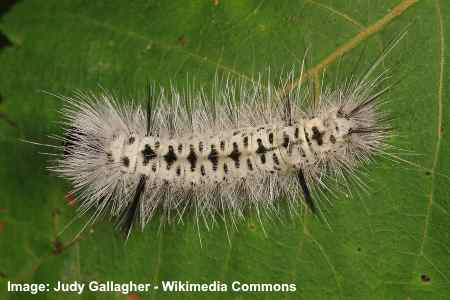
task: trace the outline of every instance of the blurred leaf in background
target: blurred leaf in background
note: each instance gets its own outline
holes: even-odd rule
[[[74,299],[161,299],[166,297],[190,299],[450,299],[449,165],[449,45],[450,7],[445,0],[333,1],[329,0],[289,1],[143,1],[29,0],[12,3],[0,18],[0,29],[4,42],[0,54],[0,299],[60,299],[64,295],[55,293],[32,295],[6,292],[6,282],[47,283],[81,281],[147,282],[157,284],[164,280],[178,280],[194,282],[264,282],[295,283],[298,291],[291,293],[164,293],[160,291],[131,295],[104,293],[64,294]],[[142,233],[135,233],[126,244],[114,231],[106,219],[72,242],[74,235],[87,220],[83,219],[71,225],[60,238],[56,236],[77,213],[68,196],[69,185],[46,171],[47,161],[42,148],[19,141],[25,139],[46,143],[54,142],[46,136],[61,133],[57,111],[62,105],[61,101],[40,91],[69,95],[76,89],[98,91],[100,86],[123,98],[143,96],[147,81],[155,81],[166,88],[171,83],[180,88],[185,87],[187,75],[201,86],[210,86],[216,73],[246,80],[260,73],[280,74],[285,69],[301,63],[305,50],[309,49],[308,77],[314,82],[320,82],[324,70],[328,77],[350,75],[355,65],[364,70],[380,54],[385,45],[407,27],[408,34],[388,57],[383,67],[391,69],[392,81],[400,81],[391,93],[386,108],[396,117],[394,124],[398,135],[391,143],[418,155],[406,157],[411,163],[397,164],[387,160],[377,160],[366,170],[370,193],[337,200],[327,211],[328,225],[308,215],[295,221],[277,221],[262,219],[264,230],[254,214],[227,237],[226,229],[221,223],[209,230],[202,228],[199,232],[190,217],[182,224],[159,228],[159,221],[151,222]]]

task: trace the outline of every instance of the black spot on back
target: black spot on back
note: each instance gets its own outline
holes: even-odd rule
[[[241,156],[241,152],[239,152],[239,147],[237,143],[235,141],[233,144],[233,151],[231,151],[230,155],[227,156],[230,158],[234,161],[234,166],[235,164],[236,168],[239,168],[239,157]]]
[[[268,139],[270,144],[273,144],[273,134],[271,131],[268,136]]]
[[[192,145],[190,145],[190,151],[188,157],[187,155],[187,160],[190,162],[191,166],[191,171],[194,172],[196,167],[197,157],[196,153],[195,155],[194,146]]]
[[[135,141],[135,137],[131,136],[130,138],[129,136],[128,143],[129,145],[130,143],[130,145],[134,143]]]
[[[301,147],[299,147],[301,156],[304,157],[306,157],[306,155],[303,148]]]
[[[290,140],[288,135],[284,132],[283,135],[283,141],[282,146],[285,148],[287,148],[289,145]]]
[[[330,137],[330,141],[333,145],[334,144],[336,143],[336,139],[334,135],[331,135]]]
[[[247,165],[249,170],[252,171],[253,171],[253,166],[250,158],[248,158],[247,161]]]
[[[246,136],[243,138],[243,143],[245,148],[246,147],[247,149],[248,145],[248,136]]]
[[[170,169],[171,165],[177,160],[177,157],[175,153],[172,145],[169,145],[168,147],[168,151],[163,157],[167,164],[167,169]]]
[[[324,133],[319,131],[317,127],[315,126],[312,127],[313,134],[312,138],[314,141],[315,139],[317,143],[320,147],[323,143],[323,137]]]
[[[225,141],[221,141],[220,143],[220,147],[221,151],[224,151],[225,147]]]
[[[200,169],[202,177],[203,176],[207,175],[206,174],[205,169],[203,165],[201,165]]]
[[[263,152],[260,156],[261,163],[264,164],[266,163],[266,158],[264,153]]]
[[[182,175],[181,174],[181,169],[179,165],[176,170],[177,177],[178,176]]]
[[[122,156],[122,162],[125,167],[129,167],[129,164],[130,162],[128,157],[124,156],[123,158]]]
[[[233,150],[229,155],[229,156],[235,163],[235,167],[238,168],[239,168],[240,163],[239,159],[241,154],[239,150],[239,148],[236,142],[234,142],[233,145]]]
[[[183,149],[183,145],[181,144],[179,144],[178,147],[178,153],[181,153]]]
[[[218,163],[218,153],[216,149],[214,144],[211,144],[211,150],[207,158],[213,165],[213,171],[217,171]]]
[[[156,154],[150,146],[151,145],[147,144],[144,146],[144,150],[142,151],[141,152],[143,156],[143,165],[146,166],[149,162],[151,160],[155,158],[156,158],[157,155]]]
[[[204,146],[202,141],[200,141],[198,146],[199,152],[203,152],[203,150]]]
[[[228,172],[228,167],[226,163],[224,163],[223,166],[224,173],[227,174]]]
[[[269,150],[265,147],[264,146],[261,139],[259,137],[257,140],[258,145],[258,149],[257,147],[256,153],[264,153],[268,151]]]
[[[272,156],[272,157],[275,164],[278,165],[279,165],[279,160],[276,154],[274,152]]]
[[[308,131],[307,133],[305,128],[304,131],[304,132],[306,140],[309,146],[310,144],[311,146],[311,140],[310,142]]]
[[[299,129],[297,126],[295,129],[294,137],[297,139],[299,138]]]

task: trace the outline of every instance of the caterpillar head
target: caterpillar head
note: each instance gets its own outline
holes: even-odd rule
[[[366,161],[369,157],[378,152],[384,147],[386,139],[391,129],[387,125],[385,120],[377,108],[377,103],[374,102],[374,98],[369,98],[368,100],[358,103],[350,101],[329,107],[324,108],[317,116],[311,118],[305,122],[305,137],[315,155],[325,158],[322,161],[330,161],[330,158],[335,161],[357,162]]]

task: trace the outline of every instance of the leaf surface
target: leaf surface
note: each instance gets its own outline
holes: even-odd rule
[[[136,295],[141,299],[181,298],[186,299],[441,299],[450,297],[450,235],[449,226],[450,162],[449,115],[450,7],[443,1],[249,1],[43,1],[31,0],[18,2],[0,18],[0,30],[13,44],[0,50],[0,183],[0,299],[36,298],[41,299],[60,299],[62,294],[51,292],[32,296],[6,292],[6,282],[48,283],[82,281],[131,281],[158,284],[166,279],[206,283],[217,281],[230,285],[234,280],[243,283],[295,283],[297,291],[288,293],[164,293],[160,290]],[[43,148],[18,141],[22,138],[49,144],[48,135],[60,133],[57,110],[61,108],[61,101],[41,91],[69,95],[75,90],[98,90],[100,86],[122,97],[138,97],[144,94],[146,84],[150,79],[168,87],[171,83],[182,88],[187,75],[201,86],[210,86],[216,72],[247,81],[259,73],[279,74],[293,65],[299,66],[308,48],[308,81],[317,87],[326,69],[325,81],[350,76],[355,66],[362,70],[378,57],[388,42],[407,28],[408,32],[384,63],[383,68],[391,68],[392,81],[398,81],[385,107],[396,117],[394,124],[398,135],[391,143],[414,154],[405,157],[410,163],[397,163],[387,160],[375,160],[367,170],[368,194],[356,192],[347,199],[337,199],[326,213],[328,224],[309,215],[294,221],[261,219],[253,214],[227,237],[227,229],[222,223],[209,230],[199,229],[190,217],[182,224],[160,228],[158,221],[151,222],[142,233],[137,233],[125,244],[106,220],[82,234],[80,239],[71,240],[87,219],[83,218],[70,226],[59,239],[55,237],[76,214],[75,207],[68,204],[69,185],[46,171],[47,163]],[[86,292],[82,295],[70,294],[72,299],[126,299],[130,297],[116,292],[106,293]]]

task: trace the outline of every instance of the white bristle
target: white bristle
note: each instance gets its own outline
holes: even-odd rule
[[[239,218],[245,215],[245,210],[249,208],[270,213],[277,210],[279,201],[287,201],[290,212],[299,213],[304,202],[314,212],[319,205],[309,193],[326,188],[328,178],[346,183],[349,177],[354,177],[356,170],[384,150],[390,130],[380,109],[380,96],[389,89],[379,87],[386,77],[382,74],[374,79],[366,76],[359,80],[351,80],[337,89],[325,89],[316,103],[312,106],[307,90],[292,85],[294,76],[290,75],[286,81],[290,89],[278,89],[271,83],[257,79],[251,83],[216,80],[211,92],[179,92],[173,87],[168,91],[154,87],[149,88],[148,103],[145,108],[135,103],[120,103],[107,93],[99,94],[78,92],[72,97],[64,97],[66,105],[62,111],[65,126],[65,153],[52,169],[72,182],[76,198],[81,204],[81,213],[94,210],[94,218],[102,213],[109,213],[118,220],[120,226],[128,234],[136,218],[142,227],[160,211],[169,220],[172,215],[179,219],[191,206],[203,218],[225,215]]]

